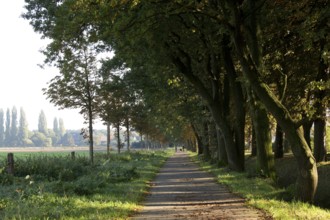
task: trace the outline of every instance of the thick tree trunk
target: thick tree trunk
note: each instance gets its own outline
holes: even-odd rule
[[[278,123],[276,126],[276,130],[275,139],[274,148],[275,158],[283,158],[284,154],[284,135],[282,130]]]
[[[251,137],[252,135],[251,140],[251,156],[257,156],[257,151],[256,136],[255,127],[252,122],[252,132]]]
[[[194,133],[197,143],[197,147],[198,155],[202,155],[203,154],[203,150],[202,143],[201,139],[197,131],[195,126],[194,125],[190,125],[192,126],[192,129]]]
[[[222,51],[224,65],[226,72],[228,76],[229,84],[230,95],[232,99],[232,106],[230,110],[233,112],[233,120],[234,122],[233,127],[236,147],[238,151],[238,157],[240,161],[245,161],[245,118],[246,114],[244,102],[245,103],[243,94],[243,90],[240,81],[238,80],[238,76],[235,69],[229,47],[228,46],[229,40],[229,36],[223,40]]]
[[[326,151],[325,143],[325,139],[326,133],[325,135],[326,127],[326,122],[325,120],[320,118],[321,119],[316,119],[314,122],[314,155],[317,162],[326,161],[327,149]]]
[[[218,163],[220,166],[224,166],[228,164],[228,160],[226,151],[224,139],[222,135],[221,131],[218,127],[217,130],[217,140],[218,144],[217,149],[218,158]]]
[[[259,173],[267,177],[275,178],[275,168],[274,159],[272,149],[271,135],[270,124],[267,112],[264,106],[257,97],[255,97],[252,91],[247,88],[247,93],[249,97],[250,115],[253,122],[256,140],[257,154],[257,168]]]
[[[266,110],[260,102],[256,102],[258,103],[252,107],[253,115],[252,117],[254,122],[256,139],[257,151],[257,168],[260,174],[274,179],[275,177],[274,159],[272,151],[271,133],[269,125],[269,119]]]
[[[210,111],[212,114],[214,119],[217,123],[217,125],[220,129],[224,139],[225,145],[228,161],[229,168],[236,171],[243,171],[244,169],[244,159],[243,161],[239,159],[239,154],[235,144],[234,139],[233,133],[230,127],[227,122],[223,119],[219,119],[221,118],[221,112],[216,106],[210,105],[209,107]]]
[[[311,143],[311,130],[313,123],[314,122],[307,122],[303,124],[303,131],[304,137],[310,149],[312,150]]]
[[[203,138],[203,155],[205,160],[209,160],[211,156],[209,146],[210,148],[210,142],[208,122],[204,122],[203,125],[204,132],[203,136],[202,140]]]
[[[326,126],[326,111],[327,101],[323,99],[325,99],[327,95],[325,90],[320,90],[316,92],[316,102],[315,106],[317,110],[316,115],[317,113],[317,118],[314,122],[314,155],[317,162],[325,161],[326,159],[326,155],[327,153],[325,144],[325,140],[326,132],[325,134]],[[328,82],[330,77],[329,68],[322,57],[322,55],[320,55],[319,61],[319,65],[317,79],[318,82]],[[323,38],[320,43],[320,54],[322,54],[324,50],[325,41]]]

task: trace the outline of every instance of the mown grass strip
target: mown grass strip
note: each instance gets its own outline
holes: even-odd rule
[[[264,210],[276,219],[308,219],[312,220],[317,219],[323,220],[330,219],[330,211],[326,209],[323,209],[313,205],[304,203],[297,201],[286,201],[284,200],[289,192],[284,189],[279,188],[275,186],[272,180],[263,178],[251,177],[246,173],[240,173],[229,171],[225,168],[219,168],[206,162],[201,161],[195,153],[190,153],[192,160],[196,162],[205,170],[213,174],[219,183],[224,184],[233,192],[238,194],[245,198],[246,198],[248,205]]]

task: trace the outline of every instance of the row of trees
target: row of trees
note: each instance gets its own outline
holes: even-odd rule
[[[38,130],[34,131],[30,131],[28,128],[28,124],[25,112],[21,106],[20,110],[19,119],[18,121],[18,112],[16,107],[14,106],[11,111],[8,107],[5,115],[4,109],[0,109],[0,147],[37,146],[59,146],[64,144],[68,139],[64,125],[63,119],[54,118],[53,125],[53,129],[49,129],[47,123],[47,119],[43,110],[41,110],[38,120]]]
[[[329,13],[326,0],[312,1],[303,0],[298,2],[277,0],[273,1],[255,0],[201,0],[197,1],[183,0],[164,1],[160,0],[146,1],[104,1],[84,0],[66,1],[26,0],[26,12],[23,17],[29,20],[35,31],[52,40],[44,52],[47,64],[53,64],[59,68],[60,72],[44,91],[50,101],[64,108],[79,108],[89,122],[90,152],[93,159],[92,124],[94,117],[101,117],[108,126],[112,125],[119,129],[121,125],[126,125],[128,137],[130,127],[143,134],[145,138],[163,143],[185,141],[187,146],[196,146],[206,159],[211,159],[236,171],[244,171],[244,150],[248,139],[255,145],[259,172],[275,179],[274,162],[271,139],[271,125],[276,125],[275,158],[283,157],[283,137],[289,142],[298,165],[297,198],[306,201],[312,201],[316,190],[318,179],[316,162],[326,160],[325,132],[330,89],[329,80]],[[98,63],[98,53],[115,51],[115,57]],[[311,129],[314,124],[314,143],[311,139]]]

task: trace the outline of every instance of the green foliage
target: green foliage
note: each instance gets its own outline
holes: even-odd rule
[[[47,147],[52,145],[51,138],[49,138],[43,133],[36,131],[31,138],[32,143],[33,141],[34,146],[41,147],[45,147],[43,146]]]
[[[75,179],[79,176],[86,174],[88,171],[86,167],[89,163],[85,157],[79,157],[74,160],[69,160],[69,157],[59,156],[49,156],[45,155],[43,156],[31,156],[24,159],[18,159],[15,163],[16,170],[15,175],[19,177],[24,177],[30,175],[35,178],[42,180],[46,180],[50,181],[61,180],[70,181]]]
[[[162,151],[152,152],[141,151],[129,154],[125,153],[118,155],[95,154],[95,163],[92,166],[86,156],[80,156],[73,160],[69,157],[57,155],[59,156],[40,155],[23,157],[23,155],[18,158],[15,177],[11,176],[11,181],[2,181],[0,189],[0,219],[126,219],[135,209],[139,208],[138,204],[142,199],[145,194],[148,184],[170,153]],[[0,180],[5,180],[7,177],[3,171],[0,175]]]
[[[42,109],[39,115],[38,124],[38,131],[43,134],[47,136],[48,134],[48,129],[46,116],[43,110]]]
[[[4,146],[5,133],[4,122],[4,113],[3,109],[0,109],[0,147]]]
[[[25,113],[22,107],[20,109],[20,115],[19,124],[17,140],[18,142],[18,146],[29,146],[31,144],[31,140],[29,140],[29,134],[28,125]]]
[[[14,183],[14,179],[12,175],[8,174],[7,175],[6,168],[3,164],[1,167],[0,165],[0,185],[10,185]]]

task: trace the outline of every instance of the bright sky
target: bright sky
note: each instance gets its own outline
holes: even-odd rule
[[[44,57],[39,51],[46,46],[46,42],[40,39],[40,35],[36,34],[27,21],[20,17],[24,10],[24,0],[13,0],[3,2],[0,8],[0,25],[1,29],[0,40],[0,107],[6,112],[7,108],[11,109],[15,105],[19,113],[21,106],[24,110],[29,124],[29,130],[37,129],[38,125],[38,118],[41,110],[44,111],[48,121],[47,123],[49,128],[53,128],[53,121],[55,117],[62,118],[66,129],[80,129],[87,126],[83,124],[83,119],[78,110],[60,110],[48,101],[42,93],[41,89],[47,86],[47,82],[57,74],[57,70],[53,68],[48,68],[42,69],[37,65],[43,63]],[[97,129],[104,129],[100,122],[93,126]]]

